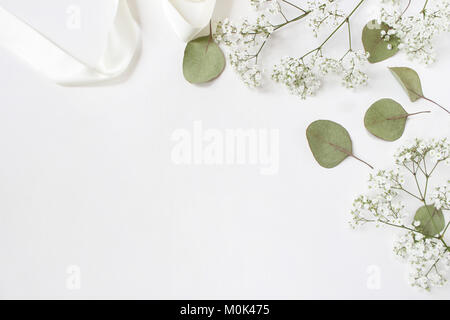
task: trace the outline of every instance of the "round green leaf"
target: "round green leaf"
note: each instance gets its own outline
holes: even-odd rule
[[[187,44],[184,55],[183,66],[183,72],[185,79],[191,83],[204,83],[212,80],[216,78],[221,74],[225,67],[225,58],[223,52],[216,43],[212,40],[210,36],[204,36],[191,41]]]
[[[414,102],[418,100],[424,96],[419,76],[416,71],[410,68],[404,67],[393,67],[389,68],[393,75],[397,79],[408,95],[411,101]]]
[[[420,225],[416,229],[421,232],[428,236],[434,236],[440,233],[445,227],[445,219],[443,214],[441,210],[436,209],[433,205],[428,205],[422,207],[418,209],[415,215],[414,220],[420,222]]]
[[[399,103],[391,99],[381,99],[373,104],[367,111],[365,115],[364,122],[366,129],[371,133],[377,137],[387,141],[394,141],[400,138],[403,134],[405,127],[408,114]]]
[[[346,158],[352,155],[352,142],[349,134],[346,129],[339,124],[328,120],[318,120],[309,125],[306,133],[309,145],[315,159],[322,167],[329,168],[335,167],[339,164]]]
[[[368,59],[369,63],[376,63],[387,59],[395,55],[399,50],[398,46],[400,42],[399,38],[394,35],[390,36],[390,40],[386,41],[382,38],[381,33],[383,31],[387,32],[390,28],[387,24],[383,23],[379,24],[376,20],[372,20],[364,27],[362,35],[362,41],[365,49],[370,55]]]

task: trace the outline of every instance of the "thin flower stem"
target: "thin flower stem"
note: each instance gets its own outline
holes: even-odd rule
[[[307,11],[303,13],[303,14],[296,17],[292,19],[278,25],[274,26],[274,29],[275,31],[289,24],[300,20],[307,16],[310,12],[311,11]]]
[[[441,238],[440,241],[441,239],[441,241],[447,249],[448,252],[450,248],[446,243],[445,240]]]
[[[361,0],[356,6],[344,20],[331,34],[327,37],[319,47],[322,48],[324,44],[326,44],[327,41],[331,39],[334,34],[346,23],[348,22],[350,18],[362,4],[363,4],[365,0]]]
[[[295,8],[304,12],[306,12],[305,10],[298,6],[288,1],[284,0],[281,1],[289,5],[290,5]]]
[[[440,261],[441,257],[440,256],[430,268],[428,271],[425,275],[425,277],[427,277],[429,273],[430,273],[432,269],[436,267],[437,263]]]
[[[282,15],[286,22],[288,22],[289,21],[282,11],[280,9],[280,14]]]
[[[297,16],[297,17],[290,20],[289,20],[285,17],[283,13],[281,13],[284,18],[285,18],[286,22],[282,23],[283,24],[275,25],[274,27],[274,31],[276,31],[296,21],[298,21],[302,19],[307,16],[310,12],[309,11],[304,13],[301,15]],[[259,56],[262,50],[266,44],[268,39],[270,36],[270,34],[269,34],[261,45],[256,54],[249,57],[249,61],[251,59],[255,59],[257,64]]]
[[[409,0],[407,5],[403,12],[401,13],[400,17],[402,17],[406,12],[409,8],[411,4],[412,0]]]
[[[350,18],[356,11],[365,1],[366,0],[360,0],[360,1],[355,7],[349,14],[323,42],[316,48],[308,52],[299,59],[302,59],[304,58],[313,52],[321,50],[322,48],[334,35],[345,23],[348,23]]]
[[[434,171],[438,165],[441,161],[442,160],[438,160],[433,168],[429,174],[430,177],[431,175]]]
[[[416,195],[411,192],[407,190],[402,187],[400,188],[394,187],[394,189],[397,189],[402,191],[406,193],[420,201],[422,201],[422,199]]]
[[[413,173],[414,179],[416,183],[416,185],[418,189],[421,199],[421,201],[425,202],[425,198],[424,197],[421,189],[417,178],[417,174],[415,173],[414,174]]]
[[[394,224],[384,221],[379,220],[379,222],[393,227],[400,228],[413,232],[418,233],[428,238],[432,238],[439,239],[438,237],[431,237],[417,230],[407,227],[403,225],[398,225]]]
[[[426,172],[423,174],[427,177],[429,177],[429,175],[427,171],[426,160],[425,155],[424,155],[422,160],[424,164],[424,171]]]
[[[446,232],[449,227],[450,223],[450,221],[449,221],[446,226],[442,234],[442,238],[444,236]]]
[[[420,165],[420,163],[422,160],[418,162],[413,162],[417,164],[418,171],[419,169],[423,174],[426,178],[427,176],[427,175]],[[416,172],[418,172],[417,170]]]
[[[270,36],[267,36],[265,41],[262,44],[258,51],[255,55],[256,65],[258,62],[259,55],[266,44],[269,37]]]
[[[423,8],[421,12],[421,14],[422,12],[425,17],[425,13],[427,5],[429,1],[430,0],[426,0]]]
[[[349,51],[353,50],[352,49],[352,41],[351,28],[349,19],[347,17],[346,22],[347,20],[348,31],[348,35],[349,47]]]

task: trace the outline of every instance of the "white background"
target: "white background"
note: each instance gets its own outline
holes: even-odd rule
[[[430,294],[417,292],[405,282],[406,266],[394,257],[392,251],[393,233],[369,227],[362,231],[353,231],[347,226],[353,197],[365,190],[370,168],[350,158],[333,170],[322,169],[312,158],[305,136],[305,128],[316,119],[331,119],[345,126],[353,138],[355,153],[380,168],[391,166],[393,152],[404,142],[416,137],[440,137],[449,135],[449,118],[445,113],[424,101],[412,104],[387,70],[387,66],[413,66],[421,74],[426,94],[450,106],[448,83],[450,42],[446,34],[438,45],[438,62],[428,69],[411,63],[402,55],[366,68],[371,78],[369,87],[353,92],[342,88],[336,80],[327,81],[317,97],[303,101],[286,93],[284,89],[270,83],[262,90],[249,90],[242,85],[229,67],[219,79],[209,85],[193,86],[184,80],[181,68],[184,45],[174,34],[164,16],[160,0],[129,1],[142,27],[143,37],[142,51],[131,73],[122,81],[106,86],[66,88],[51,84],[3,48],[0,55],[0,298],[235,298],[269,299],[336,298],[450,298],[450,288],[436,289]],[[171,132],[182,127],[190,131],[195,120],[201,121],[206,129],[264,128],[280,130],[280,170],[276,176],[263,176],[255,166],[177,166],[171,162]],[[100,55],[112,13],[106,1],[0,0],[1,4],[82,59],[92,62]],[[432,110],[432,114],[410,118],[404,137],[392,144],[373,138],[363,127],[363,116],[370,104],[383,97],[395,98],[409,111]],[[300,56],[320,41],[309,37],[302,22],[278,32],[263,52],[267,69],[283,55]],[[251,11],[247,2],[218,0],[215,18],[245,16]],[[361,47],[360,33],[375,0],[368,0],[352,21],[355,46]],[[82,30],[66,29],[66,7],[81,3]],[[66,267],[77,264],[81,269],[81,290],[68,290]],[[381,272],[381,290],[369,290],[367,267],[377,265]],[[346,32],[341,32],[327,46],[328,52],[339,54],[346,49]],[[345,1],[349,9],[356,1]]]

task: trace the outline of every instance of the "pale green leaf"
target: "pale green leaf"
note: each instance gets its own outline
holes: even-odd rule
[[[346,158],[352,154],[352,141],[346,129],[337,123],[327,120],[319,120],[312,123],[307,129],[307,137],[310,148],[317,162],[322,166],[326,168],[332,168],[338,165]]]
[[[410,68],[406,67],[393,67],[389,68],[393,75],[397,79],[408,95],[411,101],[414,102],[418,100],[424,96],[419,76],[416,71]]]
[[[210,36],[204,36],[191,41],[187,44],[184,55],[183,66],[183,72],[185,79],[191,83],[203,83],[208,82],[216,78],[221,74],[225,67],[225,58],[223,53],[219,46],[212,40]]]
[[[362,34],[362,41],[366,52],[370,54],[368,61],[371,63],[376,63],[387,59],[395,55],[399,50],[398,46],[400,42],[398,37],[391,35],[389,41],[386,41],[382,38],[381,33],[384,30],[386,33],[390,28],[387,24],[383,23],[379,24],[376,20],[371,20],[364,28]]]
[[[420,222],[420,225],[416,229],[421,232],[428,236],[434,236],[440,233],[445,227],[445,219],[443,214],[441,210],[436,209],[433,205],[428,205],[422,207],[418,209],[415,215],[414,220]]]
[[[364,123],[367,130],[377,137],[387,141],[394,141],[400,138],[403,134],[405,127],[408,114],[399,103],[391,99],[381,99],[374,103],[367,111],[364,119]]]

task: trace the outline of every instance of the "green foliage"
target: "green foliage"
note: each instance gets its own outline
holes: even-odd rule
[[[445,229],[445,221],[444,216],[441,210],[436,209],[433,205],[426,205],[418,209],[415,215],[414,220],[420,222],[420,224],[416,229],[428,236],[434,236],[438,234]]]
[[[371,20],[364,28],[362,34],[362,41],[365,49],[370,55],[368,59],[370,63],[375,63],[380,62],[389,58],[395,55],[399,50],[398,46],[401,41],[395,35],[391,35],[389,41],[385,41],[382,37],[381,32],[383,31],[387,32],[390,28],[387,24],[383,23],[379,24],[376,20]]]
[[[420,79],[416,71],[410,68],[404,67],[393,67],[389,68],[393,75],[397,79],[408,95],[411,101],[414,102],[418,100],[424,96],[422,88]]]
[[[405,127],[408,114],[399,103],[391,99],[381,99],[374,103],[367,111],[364,119],[364,123],[367,130],[378,138],[388,141],[394,141],[400,138],[403,134]]]
[[[211,36],[204,36],[191,41],[187,44],[184,55],[183,66],[183,73],[186,80],[195,84],[208,82],[216,78],[221,74],[225,67],[225,58],[223,53],[219,46],[212,40]]]
[[[328,168],[332,168],[338,165],[346,158],[352,154],[352,142],[349,134],[345,128],[334,122],[327,120],[319,120],[312,123],[307,129],[306,134],[310,148],[317,162],[323,167]]]

